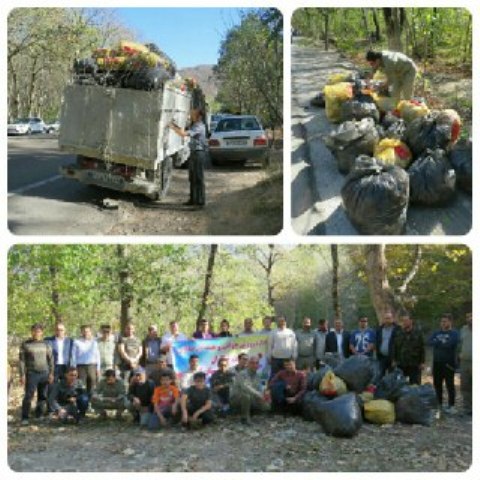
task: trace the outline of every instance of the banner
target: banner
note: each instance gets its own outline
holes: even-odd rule
[[[194,354],[198,355],[199,359],[200,370],[206,373],[208,378],[218,368],[217,363],[220,357],[226,357],[229,361],[229,368],[234,367],[237,363],[238,354],[245,352],[250,356],[257,355],[260,361],[259,370],[261,371],[267,368],[267,350],[268,334],[259,334],[246,336],[218,338],[210,340],[205,340],[199,339],[175,342],[172,344],[172,352],[173,366],[179,377],[189,370],[189,357]]]

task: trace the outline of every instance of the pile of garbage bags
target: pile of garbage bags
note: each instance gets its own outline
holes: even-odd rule
[[[74,74],[74,82],[78,84],[109,86],[121,88],[129,88],[148,91],[161,89],[165,81],[176,78],[176,67],[173,61],[154,43],[142,44],[129,41],[121,41],[113,48],[97,48],[92,53],[90,58],[76,59],[73,66]]]
[[[454,197],[457,188],[471,193],[472,171],[472,152],[471,141],[458,143],[462,122],[457,112],[451,109],[431,110],[422,99],[403,100],[394,106],[389,96],[374,91],[357,78],[351,79],[345,74],[330,77],[323,91],[327,119],[331,122],[340,124],[323,140],[336,159],[338,170],[347,176],[342,191],[343,204],[348,217],[360,233],[384,235],[403,233],[409,204],[417,204],[427,206],[440,206],[448,204]]]
[[[375,424],[392,424],[396,422],[429,426],[433,423],[438,406],[434,388],[431,384],[408,386],[402,370],[396,369],[381,378],[378,362],[368,357],[360,355],[349,357],[334,369],[324,366],[308,378],[308,390],[303,398],[303,416],[306,420],[318,422],[326,434],[338,437],[352,437],[358,433],[364,421]]]

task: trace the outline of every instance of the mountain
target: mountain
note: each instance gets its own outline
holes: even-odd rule
[[[193,67],[189,67],[177,70],[182,77],[192,77],[196,79],[200,85],[206,96],[209,101],[213,100],[217,94],[219,83],[216,79],[213,70],[214,65],[200,65]]]

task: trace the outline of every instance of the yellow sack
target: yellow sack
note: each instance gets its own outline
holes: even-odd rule
[[[395,407],[393,403],[387,400],[373,400],[369,402],[364,405],[364,415],[366,420],[372,423],[377,424],[393,424],[395,421]]]
[[[328,371],[324,376],[319,386],[319,390],[321,394],[328,396],[339,396],[347,393],[347,388],[345,383],[342,379],[338,377],[331,371]]]
[[[372,401],[374,399],[374,395],[372,392],[364,391],[359,395],[359,396],[365,405],[368,402]]]
[[[396,109],[399,113],[401,118],[407,123],[408,123],[415,119],[415,118],[422,117],[428,114],[430,110],[425,103],[420,101],[414,100],[402,100],[397,104]]]
[[[147,53],[150,51],[149,50],[145,45],[138,43],[130,41],[125,41],[123,40],[119,42],[119,49],[127,54],[143,53]]]
[[[412,154],[408,146],[404,143],[397,139],[384,138],[375,147],[373,156],[384,163],[392,165],[392,164],[406,169],[412,160]]]
[[[327,119],[331,122],[335,123],[342,121],[342,113],[341,108],[343,103],[353,97],[353,93],[352,84],[348,82],[341,82],[334,85],[327,85],[324,87],[325,107]]]
[[[349,80],[351,78],[351,74],[347,73],[336,73],[328,76],[327,81],[327,85],[333,85],[341,82],[345,82]]]
[[[379,95],[376,91],[370,94],[373,98],[376,105],[380,112],[387,112],[392,110],[395,108],[395,104],[393,99],[392,97]]]
[[[116,56],[118,57],[105,57],[97,58],[96,61],[97,65],[102,68],[109,70],[118,70],[123,69],[125,65],[126,57],[120,57]]]

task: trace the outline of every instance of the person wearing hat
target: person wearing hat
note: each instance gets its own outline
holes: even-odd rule
[[[19,363],[20,383],[25,386],[25,391],[22,403],[21,414],[21,421],[22,425],[28,425],[29,421],[29,416],[33,397],[37,392],[37,403],[35,411],[37,419],[46,413],[47,401],[47,394],[48,386],[54,381],[54,359],[52,349],[49,343],[43,339],[44,326],[36,322],[31,328],[31,338],[23,342],[20,347],[19,356]]]
[[[116,418],[120,419],[124,410],[128,407],[125,385],[121,379],[116,378],[116,374],[114,369],[107,369],[104,375],[104,378],[100,381],[91,398],[91,403],[94,410],[98,413],[101,418],[107,418],[107,410],[116,410]]]
[[[146,372],[147,378],[151,376],[152,373],[156,368],[159,356],[161,355],[161,339],[158,335],[158,330],[156,325],[150,325],[148,328],[148,332],[145,338],[142,343],[142,357],[139,363],[145,368]]]
[[[366,59],[374,71],[381,70],[387,78],[387,88],[391,85],[391,96],[397,104],[401,99],[409,100],[413,97],[414,89],[414,83],[417,72],[417,67],[411,58],[400,52],[390,51],[384,51],[378,52],[369,50],[366,55]]]
[[[133,371],[128,391],[129,407],[135,422],[140,424],[140,426],[147,426],[150,420],[150,416],[153,411],[152,399],[155,387],[154,383],[151,379],[147,379],[145,371],[143,368],[139,367]]]

